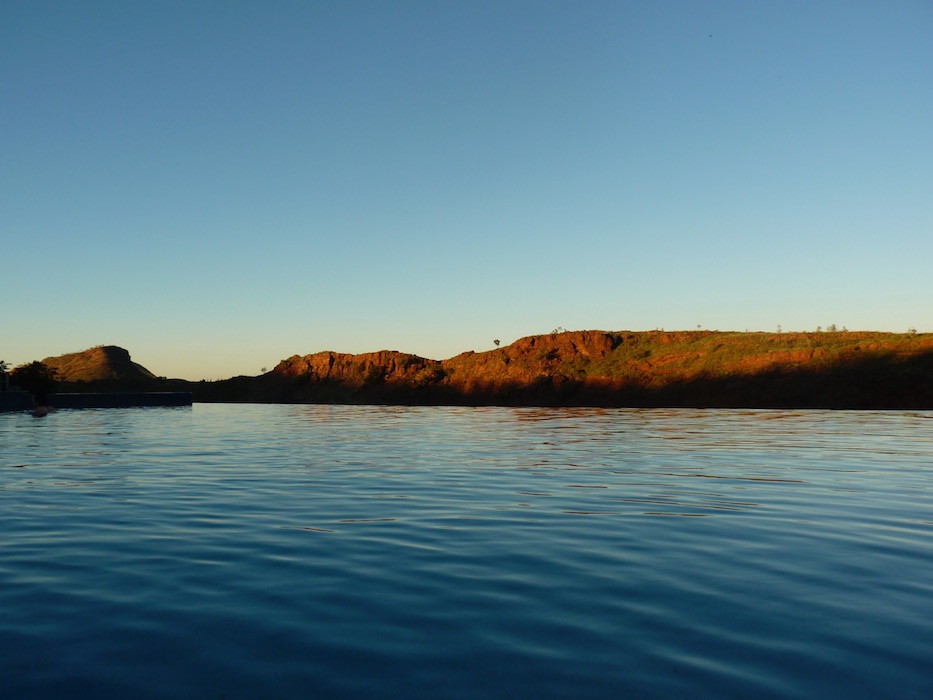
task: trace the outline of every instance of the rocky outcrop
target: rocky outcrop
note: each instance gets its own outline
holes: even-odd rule
[[[196,383],[156,379],[148,370],[132,362],[127,351],[112,345],[44,360],[72,390],[133,390],[192,391],[197,401],[213,401],[587,406],[825,407],[832,408],[933,408],[933,334],[900,334],[860,332],[797,333],[725,333],[712,331],[636,332],[576,331],[525,337],[507,346],[483,352],[468,352],[440,361],[389,350],[355,355],[328,351],[287,358],[262,376]]]
[[[357,388],[369,385],[388,382],[392,383],[421,385],[442,379],[444,374],[441,362],[395,351],[382,351],[355,355],[331,352],[322,352],[304,356],[294,356],[281,362],[272,372],[281,377],[303,378],[309,381],[340,381]]]
[[[329,352],[290,357],[262,379],[268,400],[323,402],[538,405],[663,406],[718,406],[933,407],[933,336],[877,333],[790,333],[786,334],[697,332],[622,332],[580,331],[525,337],[505,347],[483,352],[466,352],[442,362],[391,351],[354,355]]]
[[[99,346],[84,351],[46,358],[41,362],[54,371],[57,379],[62,382],[100,382],[130,384],[134,385],[153,381],[157,378],[147,369],[132,361],[128,350],[115,346]]]

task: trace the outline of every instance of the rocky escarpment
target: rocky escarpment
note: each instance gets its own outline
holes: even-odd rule
[[[188,382],[156,379],[148,370],[132,362],[125,349],[109,346],[44,360],[69,385],[67,390],[190,390],[198,401],[216,401],[574,406],[825,407],[830,408],[933,408],[933,334],[901,334],[862,332],[780,333],[576,331],[525,337],[507,346],[483,352],[467,352],[441,361],[390,350],[361,354],[321,352],[284,359],[271,371],[256,377],[243,376],[217,382]]]
[[[402,401],[417,402],[417,393],[435,388],[443,382],[445,375],[442,362],[395,351],[380,351],[355,355],[332,352],[321,352],[303,356],[293,356],[281,362],[268,374],[258,379],[263,385],[269,387],[282,401],[319,401],[330,402],[355,401],[365,398],[369,401],[384,402]]]
[[[294,356],[282,362],[274,369],[274,373],[284,378],[300,378],[316,382],[339,381],[357,388],[383,382],[419,385],[435,382],[443,378],[444,374],[441,362],[394,351],[382,351],[357,355],[332,352],[322,352],[304,356]]]
[[[485,352],[467,352],[441,362],[392,351],[355,355],[328,352],[288,358],[253,384],[252,400],[313,402],[497,404],[516,405],[842,407],[933,407],[933,336],[877,333],[789,333],[785,334],[697,332],[622,332],[580,331],[525,337],[505,347]]]

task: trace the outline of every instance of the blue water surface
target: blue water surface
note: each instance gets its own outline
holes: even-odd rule
[[[933,412],[886,412],[440,408],[197,404],[193,407],[60,411],[40,420],[22,413],[0,414],[0,673],[4,698],[815,698],[931,698],[933,690]]]

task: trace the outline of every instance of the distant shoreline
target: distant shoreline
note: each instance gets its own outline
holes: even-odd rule
[[[709,331],[570,331],[522,338],[507,346],[483,352],[466,352],[442,362],[394,351],[359,354],[324,352],[289,357],[262,375],[196,382],[160,378],[130,360],[129,352],[115,346],[104,346],[43,361],[59,375],[59,392],[191,392],[194,402],[251,403],[300,403],[382,405],[533,406],[596,407],[842,409],[933,409],[933,334],[858,332],[774,333],[740,333]]]

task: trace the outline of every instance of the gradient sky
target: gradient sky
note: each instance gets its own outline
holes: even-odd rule
[[[629,329],[810,330],[833,323],[854,330],[933,331],[933,4],[927,0],[638,1],[208,2],[4,2],[0,2],[0,221],[2,232],[0,358],[15,364],[102,344],[118,344],[156,374],[196,379],[256,373],[295,353],[399,350],[437,359],[555,329]]]

